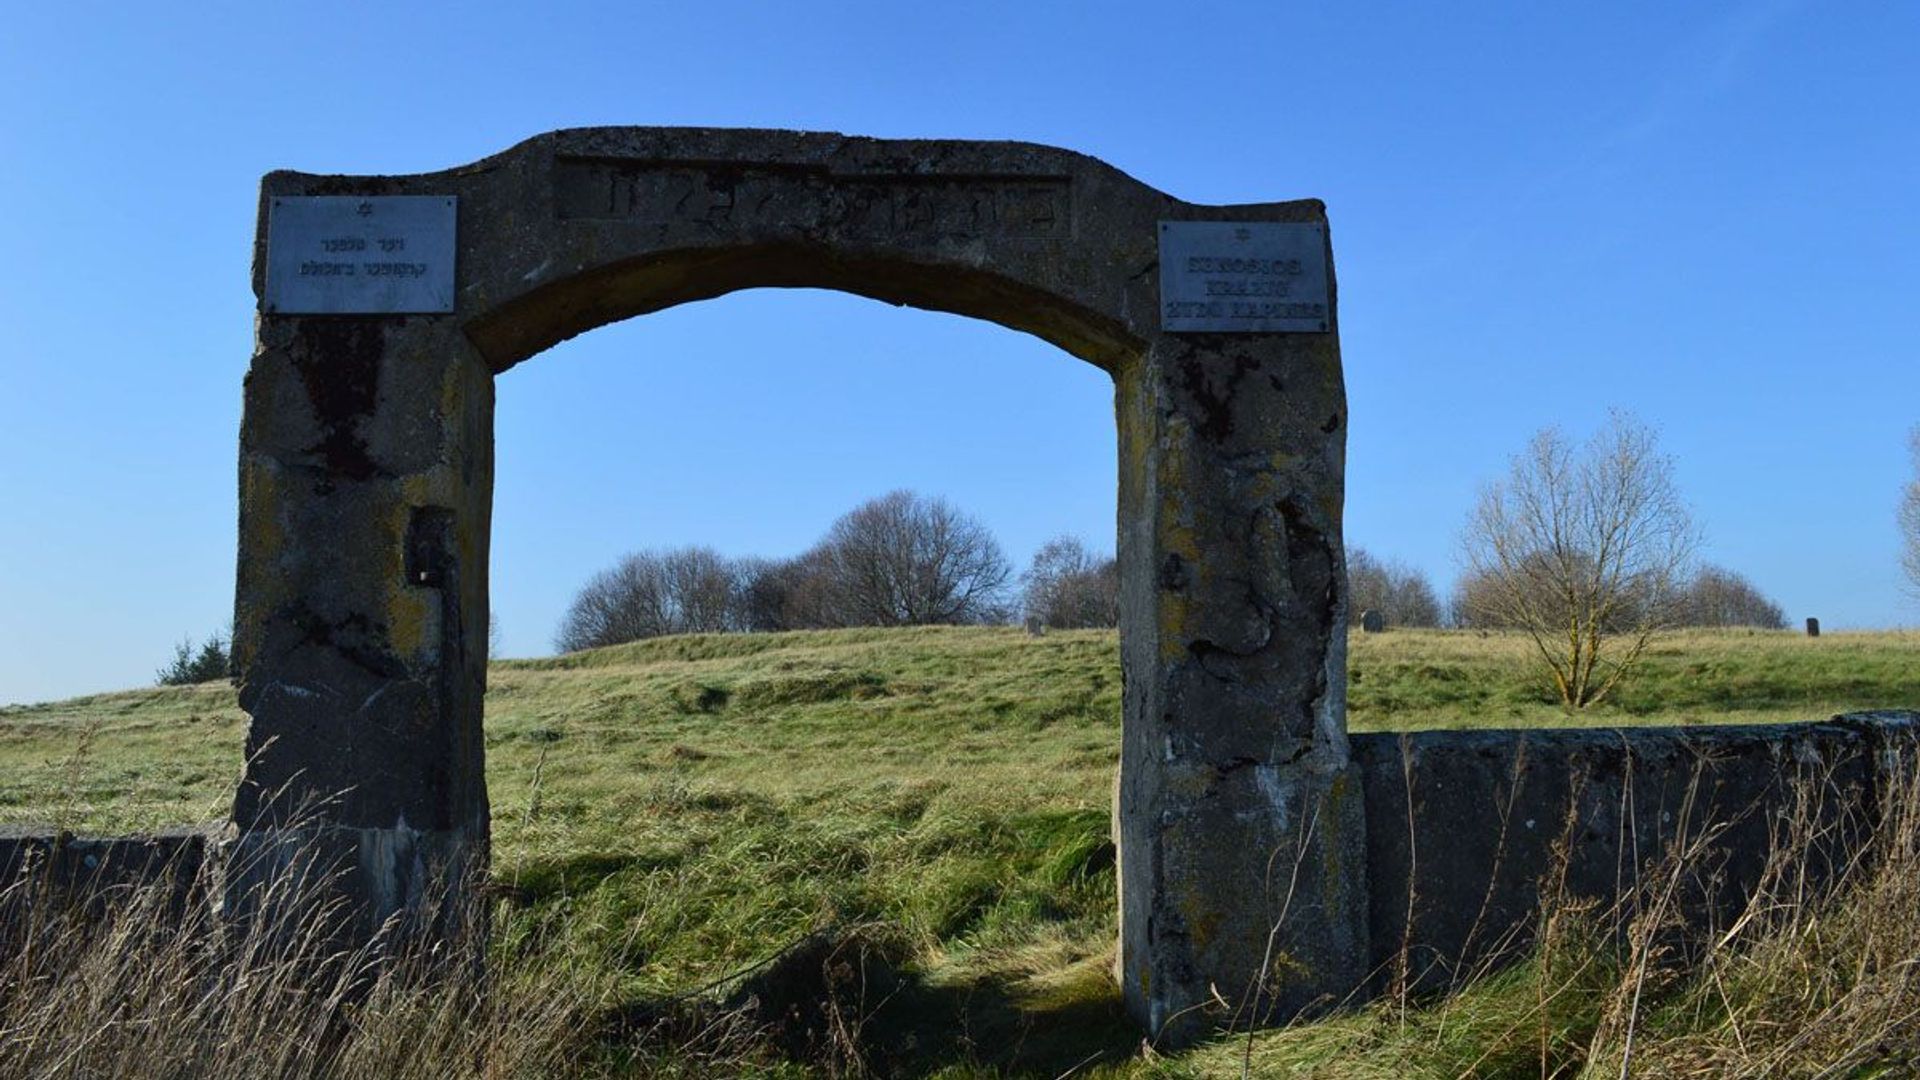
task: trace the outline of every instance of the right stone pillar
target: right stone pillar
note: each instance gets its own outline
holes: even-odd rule
[[[1121,898],[1120,978],[1129,1012],[1164,1046],[1217,1028],[1281,1023],[1344,998],[1365,980],[1368,951],[1363,789],[1349,756],[1345,730],[1346,590],[1341,527],[1346,409],[1337,338],[1327,333],[1162,334],[1117,377],[1125,719],[1117,811]]]

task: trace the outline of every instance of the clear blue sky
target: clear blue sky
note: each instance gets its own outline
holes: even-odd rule
[[[1900,596],[1892,515],[1907,467],[1903,433],[1920,419],[1920,5],[1835,3],[1453,4],[640,4],[30,4],[11,9],[0,45],[0,703],[149,682],[177,639],[222,628],[231,616],[239,388],[251,347],[249,263],[258,176],[278,167],[357,173],[428,171],[468,162],[550,128],[599,124],[783,126],[885,136],[1028,139],[1087,152],[1193,202],[1324,198],[1333,224],[1351,412],[1347,538],[1450,584],[1457,531],[1473,495],[1541,425],[1584,435],[1619,405],[1658,427],[1708,535],[1707,557],[1750,576],[1790,611],[1843,628],[1915,624],[1920,611]],[[1063,530],[1111,544],[1115,473],[1110,388],[1104,375],[1035,340],[989,325],[827,293],[755,291],[607,327],[538,357],[501,378],[494,582],[507,653],[543,652],[573,588],[627,549],[701,542],[735,553],[791,554],[858,500],[901,485],[947,496],[991,525],[1016,561]]]

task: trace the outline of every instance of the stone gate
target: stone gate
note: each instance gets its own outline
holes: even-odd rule
[[[1315,200],[1223,206],[1185,204],[1091,158],[1049,147],[998,142],[890,141],[782,131],[612,128],[550,132],[473,165],[412,177],[271,173],[263,181],[253,283],[261,302],[242,427],[240,540],[234,650],[251,734],[233,818],[254,879],[229,882],[230,901],[298,851],[338,856],[363,925],[429,904],[436,880],[460,884],[486,865],[489,826],[481,724],[486,668],[495,376],[555,343],[609,322],[753,287],[817,287],[990,320],[1047,340],[1112,376],[1117,420],[1124,727],[1118,801],[1120,974],[1130,1012],[1153,1032],[1215,1020],[1218,1004],[1277,1017],[1358,985],[1368,964],[1364,803],[1344,727],[1346,603],[1341,534],[1346,411],[1324,208]]]

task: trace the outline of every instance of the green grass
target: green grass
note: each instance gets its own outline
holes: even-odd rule
[[[1224,1043],[1166,1060],[1141,1061],[1107,973],[1112,957],[1112,851],[1105,838],[1121,708],[1117,648],[1112,632],[1056,633],[1034,639],[1015,629],[932,628],[669,638],[581,654],[492,665],[486,730],[497,878],[507,899],[500,947],[546,950],[620,1001],[647,1003],[709,986],[820,930],[857,931],[884,958],[862,1051],[900,1074],[962,1076],[1008,1070],[1051,1077],[1083,1061],[1126,1074],[1237,1075],[1246,1046]],[[1687,633],[1662,642],[1614,703],[1570,718],[1527,670],[1522,640],[1463,632],[1400,631],[1352,638],[1350,716],[1354,730],[1798,721],[1850,710],[1920,705],[1920,634]],[[106,694],[51,704],[0,709],[0,822],[51,821],[76,830],[119,831],[223,817],[238,768],[245,721],[228,687],[213,684]],[[1257,1074],[1419,1076],[1449,1038],[1492,1039],[1484,1028],[1458,1021],[1436,1036],[1437,1012],[1397,1018],[1369,1012],[1256,1040]],[[1524,972],[1474,988],[1475,1017],[1499,1016],[1502,993],[1530,999]],[[1321,1057],[1352,1072],[1314,1072]]]
[[[1548,685],[1532,674],[1530,644],[1522,636],[1458,631],[1401,631],[1352,637],[1349,664],[1349,723],[1354,731],[1384,730],[1666,725],[1795,722],[1869,708],[1912,708],[1920,699],[1920,632],[1834,633],[1814,639],[1793,631],[1705,630],[1674,633],[1655,640],[1634,676],[1601,705],[1569,717]]]

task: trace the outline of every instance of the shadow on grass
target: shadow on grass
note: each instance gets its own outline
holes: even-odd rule
[[[612,1015],[609,1035],[622,1043],[639,1037],[670,1057],[678,1043],[697,1056],[699,1034],[724,1028],[723,1016],[752,1029],[762,1045],[792,1060],[826,1069],[827,1073],[901,1078],[975,1071],[997,1076],[1050,1078],[1097,1063],[1116,1063],[1136,1053],[1141,1035],[1126,1017],[1117,987],[1097,956],[1048,975],[1043,986],[1014,974],[989,974],[958,983],[935,982],[910,966],[908,944],[882,928],[870,927],[812,934],[739,981],[731,992],[717,999],[638,1002]]]
[[[608,878],[627,871],[647,871],[672,868],[684,861],[684,853],[611,854],[583,853],[561,858],[528,859],[504,871],[492,884],[493,892],[525,905],[532,905],[593,890]]]

